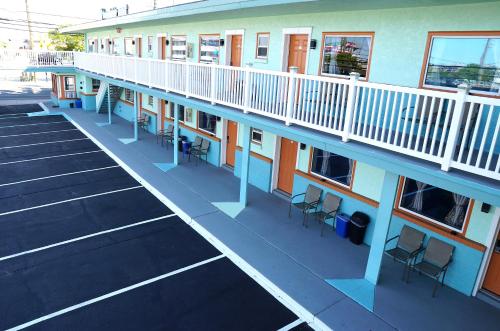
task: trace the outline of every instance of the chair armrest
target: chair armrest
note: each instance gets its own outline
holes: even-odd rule
[[[386,244],[395,239],[400,237],[400,235],[397,235],[393,237],[387,240],[386,240],[385,244]]]
[[[292,202],[294,198],[298,197],[299,196],[305,195],[305,193],[300,193],[302,194],[297,194],[293,196],[292,196],[290,201]]]
[[[410,258],[412,258],[417,257],[420,253],[424,251],[425,249],[424,247],[420,247],[420,248],[412,252],[410,252]]]

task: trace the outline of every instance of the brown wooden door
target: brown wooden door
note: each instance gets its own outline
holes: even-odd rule
[[[242,44],[242,36],[240,35],[232,35],[231,44],[231,60],[230,64],[231,66],[240,67],[241,65]]]
[[[281,138],[281,144],[279,166],[278,184],[277,185],[278,189],[286,193],[291,194],[293,187],[293,182],[295,170],[298,143],[294,141],[285,138]]]
[[[162,130],[164,129],[165,115],[166,101],[162,99],[160,101],[160,121],[160,130]]]
[[[164,60],[165,58],[166,60],[166,37],[161,37],[161,45],[160,58]]]
[[[288,60],[288,72],[290,67],[298,67],[298,73],[304,74],[306,69],[306,62],[308,47],[308,35],[304,35],[300,34],[301,35],[290,35],[289,49]]]
[[[236,122],[230,121],[228,119],[227,126],[227,135],[226,156],[226,164],[231,166],[234,167],[235,163],[235,154],[237,143],[237,133],[238,127]]]
[[[142,57],[142,38],[136,38],[135,40],[136,46],[135,44],[136,48],[136,56],[138,57]]]
[[[485,278],[483,284],[483,288],[495,294],[500,296],[500,232],[497,237],[496,246],[491,258]]]

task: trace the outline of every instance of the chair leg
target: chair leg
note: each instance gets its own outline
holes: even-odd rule
[[[321,221],[322,225],[321,226],[321,231],[320,236],[323,237],[323,233],[325,224],[327,222],[325,222],[326,220],[324,219],[322,220]],[[319,218],[318,219],[319,221]]]
[[[433,290],[432,295],[433,299],[436,295],[437,288],[440,282],[439,279],[439,275],[435,280],[435,284]]]
[[[303,220],[303,226],[307,227],[306,228],[308,227],[307,222],[307,214],[305,210],[303,212],[304,215]]]

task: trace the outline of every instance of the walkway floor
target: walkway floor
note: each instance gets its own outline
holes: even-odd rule
[[[329,278],[359,278],[363,276],[369,250],[367,246],[355,246],[330,231],[325,231],[325,237],[319,237],[320,227],[313,221],[307,229],[302,226],[300,215],[296,212],[290,220],[287,215],[287,203],[284,199],[249,186],[249,205],[234,219],[221,212],[211,203],[237,201],[239,192],[239,179],[229,171],[209,165],[184,162],[165,173],[152,164],[173,161],[172,148],[167,149],[157,144],[154,135],[140,131],[140,141],[125,145],[117,139],[131,137],[133,133],[132,125],[118,117],[113,115],[113,125],[100,127],[95,123],[107,121],[107,116],[75,109],[56,109],[52,111],[63,111],[187,214],[295,300],[334,330],[475,330],[479,324],[482,330],[496,330],[500,322],[500,315],[498,310],[475,298],[467,297],[448,287],[440,289],[437,298],[431,299],[432,283],[425,277],[413,276],[410,285],[400,281],[402,266],[389,260],[384,261],[380,282],[376,288],[374,313],[370,312],[325,282]]]

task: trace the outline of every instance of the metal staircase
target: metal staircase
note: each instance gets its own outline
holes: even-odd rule
[[[107,113],[108,109],[108,97],[107,88],[109,84],[111,103],[111,110],[113,110],[122,92],[122,88],[118,86],[112,85],[101,81],[101,83],[98,94],[96,98],[96,105],[97,113]]]

